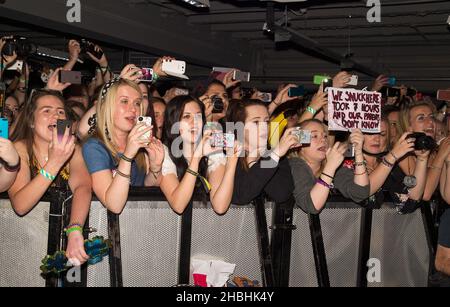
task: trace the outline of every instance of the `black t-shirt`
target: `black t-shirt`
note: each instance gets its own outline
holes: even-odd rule
[[[291,196],[294,189],[294,185],[288,160],[285,158],[280,159],[277,165],[274,160],[267,158],[262,158],[249,169],[245,170],[240,160],[236,169],[234,184],[234,188],[232,200],[232,204],[243,205],[247,204],[263,193],[266,196],[271,200],[278,203],[287,201]],[[273,167],[266,167],[266,165],[261,165],[262,161],[273,165]]]

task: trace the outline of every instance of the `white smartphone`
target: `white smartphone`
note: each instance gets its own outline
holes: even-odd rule
[[[186,64],[184,61],[172,60],[163,60],[162,67],[162,71],[166,73],[167,75],[172,76],[173,76],[184,79],[188,79],[188,77],[184,75],[186,68]]]
[[[152,119],[151,117],[139,116],[137,120],[137,123],[144,123],[144,126],[140,128],[139,129],[139,130],[143,130],[151,126],[152,124]],[[151,139],[151,131],[147,131],[142,137],[142,139],[146,141]]]
[[[352,75],[349,82],[348,81],[347,85],[357,86],[358,84],[358,75]]]
[[[23,66],[23,61],[20,60],[16,60],[11,66],[7,68],[7,70],[11,70],[20,71],[21,73]]]

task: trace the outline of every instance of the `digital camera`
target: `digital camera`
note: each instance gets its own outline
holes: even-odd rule
[[[37,47],[34,43],[30,42],[27,38],[19,36],[13,36],[13,37],[5,40],[5,44],[1,50],[2,54],[7,56],[11,56],[15,53],[17,54],[18,58],[24,58],[28,56],[33,53],[35,53],[37,49]]]
[[[409,134],[407,138],[415,138],[414,149],[417,150],[432,150],[437,147],[437,145],[435,141],[432,137],[428,136],[424,133],[420,132],[414,132],[416,133]]]
[[[213,95],[211,98],[212,103],[213,107],[212,113],[222,113],[224,110],[224,103],[221,97],[217,96],[218,95]]]

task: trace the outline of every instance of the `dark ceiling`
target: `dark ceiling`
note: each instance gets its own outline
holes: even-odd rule
[[[312,75],[325,73],[332,74],[339,71],[339,65],[317,54],[317,48],[342,56],[352,54],[352,60],[374,73],[383,73],[396,76],[399,82],[414,86],[423,91],[433,91],[437,89],[450,87],[450,31],[447,23],[450,13],[450,1],[381,0],[381,23],[371,23],[367,22],[367,1],[311,1],[275,4],[274,22],[282,27],[287,25],[292,32],[290,42],[275,43],[273,38],[262,30],[267,18],[266,11],[267,2],[230,0],[226,1],[210,0],[210,8],[205,10],[191,9],[180,0],[114,0],[82,1],[82,23],[70,24],[64,20],[65,0],[26,1],[22,0],[6,0],[5,4],[0,4],[0,16],[5,17],[0,24],[0,35],[19,32],[45,46],[57,49],[64,49],[65,37],[76,34],[108,43],[110,56],[115,64],[120,66],[123,56],[121,47],[127,47],[137,51],[130,54],[134,61],[147,61],[150,55],[173,54],[190,62],[187,74],[194,77],[207,74],[212,66],[234,66],[251,71],[253,83],[261,87],[272,87],[281,82],[298,82],[312,87]],[[360,72],[361,87],[368,84],[372,77]],[[311,43],[295,39],[297,34],[312,39]],[[314,45],[315,51],[307,50]]]

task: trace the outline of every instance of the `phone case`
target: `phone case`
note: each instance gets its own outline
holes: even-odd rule
[[[299,87],[291,88],[289,88],[288,92],[288,96],[291,97],[295,97],[304,96],[304,87],[300,86]]]
[[[141,73],[142,77],[138,80],[140,81],[143,82],[152,82],[153,80],[153,69],[151,68],[141,68]]]
[[[294,130],[291,133],[296,135],[298,140],[298,143],[303,144],[310,144],[311,142],[311,131],[307,130],[303,130],[299,128]]]
[[[0,136],[1,138],[8,139],[9,135],[9,129],[8,120],[5,118],[0,118]]]
[[[248,72],[244,72],[235,70],[233,74],[233,80],[238,80],[246,82],[249,82],[250,80],[250,73]]]
[[[63,83],[80,84],[81,84],[81,72],[79,71],[61,71],[63,70],[59,71],[59,82]]]
[[[146,125],[143,127],[139,128],[139,130],[143,130],[152,125],[152,118],[150,117],[139,116],[137,121],[139,125],[139,123],[143,123]],[[151,131],[147,131],[143,136],[144,141],[145,140],[149,140],[151,137]]]
[[[315,75],[313,79],[313,83],[316,85],[321,85],[324,80],[327,79],[332,79],[328,76],[322,75]]]
[[[67,128],[71,129],[72,123],[70,120],[57,120],[57,131],[58,141],[61,142],[64,136],[66,129]]]
[[[348,85],[357,86],[358,84],[358,76],[356,75],[352,75],[349,82],[347,83]]]
[[[184,74],[185,72],[186,63],[184,61],[170,60],[164,60],[162,64],[162,70],[168,74]]]

